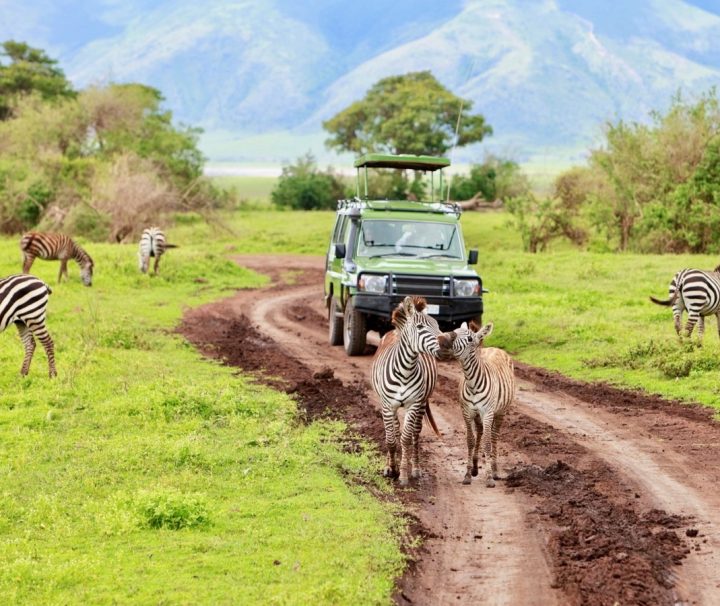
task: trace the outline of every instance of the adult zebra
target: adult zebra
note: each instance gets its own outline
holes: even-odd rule
[[[468,456],[467,470],[462,484],[471,484],[471,476],[478,476],[478,456],[481,445],[486,461],[486,486],[494,488],[497,476],[497,441],[504,417],[513,401],[516,393],[513,362],[509,355],[501,349],[482,347],[484,339],[492,333],[493,327],[492,322],[479,329],[475,323],[471,323],[470,328],[465,323],[455,331],[456,337],[452,345],[453,356],[459,361],[463,371],[464,377],[460,386],[460,398],[466,429]]]
[[[28,232],[21,238],[20,247],[23,254],[23,273],[28,274],[36,257],[46,260],[60,260],[61,264],[58,276],[58,284],[64,275],[68,278],[67,265],[68,259],[74,259],[79,265],[81,269],[81,278],[84,286],[91,286],[92,280],[94,263],[90,255],[67,235],[57,233],[39,232]]]
[[[167,243],[164,232],[158,227],[145,228],[141,236],[139,247],[139,267],[142,273],[147,273],[149,266],[149,261],[150,257],[155,257],[154,268],[154,274],[158,275],[159,260],[167,248],[176,248],[176,245]]]
[[[21,370],[21,375],[27,375],[36,345],[35,336],[39,339],[45,349],[48,360],[50,378],[56,376],[56,372],[53,341],[48,332],[45,323],[46,308],[51,290],[49,286],[34,276],[19,273],[0,280],[0,332],[5,330],[12,322],[16,325],[24,346],[25,354]]]
[[[681,337],[682,319],[682,311],[687,310],[688,316],[685,328],[686,337],[691,337],[695,324],[698,324],[698,339],[702,342],[704,331],[704,317],[710,315],[715,315],[718,320],[718,332],[720,336],[720,265],[712,271],[707,271],[695,269],[685,269],[678,271],[672,279],[669,286],[669,296],[667,300],[660,300],[650,296],[650,301],[663,306],[672,306],[675,330],[679,337]]]
[[[422,298],[408,296],[397,306],[392,315],[392,322],[396,329],[384,336],[373,360],[371,372],[372,384],[381,401],[387,448],[387,465],[383,475],[387,477],[398,477],[401,486],[408,485],[408,476],[416,479],[420,476],[419,453],[419,438],[423,415],[427,414],[429,421],[437,434],[437,429],[431,414],[428,400],[434,388],[437,375],[437,366],[434,357],[440,353],[441,347],[448,348],[452,338],[441,333],[436,320],[423,312],[427,302]],[[402,432],[398,418],[398,410],[401,406],[406,409]],[[399,473],[395,457],[400,437],[401,455]]]

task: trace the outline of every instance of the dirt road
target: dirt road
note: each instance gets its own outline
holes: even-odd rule
[[[431,401],[441,438],[424,428],[422,436],[425,473],[410,489],[395,491],[417,521],[414,528],[425,539],[406,575],[398,581],[396,600],[399,604],[720,604],[720,427],[705,410],[604,386],[582,384],[548,372],[518,364],[519,394],[513,411],[500,436],[500,467],[509,477],[492,490],[477,480],[470,486],[461,485],[466,457],[464,428],[457,400],[459,369],[451,363],[441,363],[439,385]],[[273,277],[273,285],[262,290],[240,292],[231,298],[188,312],[181,331],[203,351],[261,376],[267,381],[296,395],[308,418],[327,415],[345,419],[355,430],[384,447],[378,404],[368,382],[371,355],[348,359],[342,349],[328,346],[326,313],[322,305],[322,257],[253,256],[238,258],[239,263]]]

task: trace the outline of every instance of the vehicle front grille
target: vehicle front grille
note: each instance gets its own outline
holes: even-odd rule
[[[414,275],[392,275],[391,287],[393,294],[402,295],[437,296],[449,296],[450,292],[450,278],[446,277],[416,276]]]

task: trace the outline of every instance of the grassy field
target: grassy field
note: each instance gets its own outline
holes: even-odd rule
[[[48,324],[56,342],[59,377],[48,381],[45,354],[39,348],[28,378],[18,376],[23,351],[13,328],[0,335],[0,456],[3,463],[0,509],[0,602],[32,604],[89,603],[365,604],[388,603],[394,577],[402,568],[398,523],[391,509],[343,478],[358,477],[382,489],[376,455],[369,448],[359,455],[344,454],[336,439],[344,428],[337,424],[298,425],[293,400],[205,359],[173,332],[184,309],[264,282],[264,278],[234,265],[226,257],[235,253],[323,254],[333,218],[332,212],[245,211],[215,218],[210,224],[193,215],[180,215],[168,238],[181,246],[167,254],[159,278],[139,275],[135,265],[135,246],[89,245],[97,266],[94,287],[82,288],[75,265],[69,283],[55,285],[57,264],[37,261],[32,271],[53,285]],[[579,252],[564,244],[548,254],[527,255],[503,213],[468,213],[462,218],[467,243],[480,250],[479,270],[488,289],[485,318],[496,323],[490,344],[508,349],[520,360],[588,380],[600,380],[720,407],[720,341],[710,319],[703,349],[679,345],[675,340],[670,310],[650,304],[648,294],[664,297],[671,277],[681,266],[714,267],[718,260],[709,256],[645,256]],[[16,238],[0,240],[0,276],[16,272],[20,266]]]
[[[491,345],[504,347],[522,361],[556,370],[579,379],[604,381],[620,386],[641,388],[649,392],[700,403],[720,409],[720,387],[717,383],[717,373],[720,368],[720,343],[714,318],[708,318],[703,348],[676,343],[671,310],[651,304],[648,295],[666,298],[668,285],[676,270],[685,267],[711,268],[717,265],[717,257],[696,255],[636,255],[578,251],[566,243],[560,243],[549,253],[533,255],[523,252],[519,235],[509,226],[508,217],[505,213],[466,213],[462,219],[467,245],[479,249],[479,270],[487,287],[485,319],[496,323]],[[300,214],[279,211],[239,212],[228,221],[236,235],[231,249],[241,252],[295,252],[299,254],[324,254],[334,214],[330,212],[312,212]]]
[[[298,425],[294,401],[202,357],[173,331],[184,309],[265,282],[263,278],[226,261],[225,249],[237,239],[222,231],[209,246],[204,236],[211,231],[195,218],[188,218],[171,234],[180,247],[163,259],[162,277],[141,276],[136,268],[136,246],[88,245],[97,265],[93,288],[82,287],[75,264],[71,265],[71,282],[55,285],[57,263],[37,261],[32,271],[52,284],[48,325],[56,344],[59,378],[48,380],[45,354],[39,347],[27,379],[19,376],[23,350],[13,327],[0,336],[0,454],[2,477],[0,496],[0,603],[7,604],[336,604],[387,603],[403,560],[398,546],[400,529],[391,509],[345,479],[355,477],[376,484],[378,462],[372,451],[346,455],[336,440],[343,428],[337,424]],[[0,276],[16,272],[20,263],[16,238],[0,240]],[[243,234],[245,218],[237,223]]]

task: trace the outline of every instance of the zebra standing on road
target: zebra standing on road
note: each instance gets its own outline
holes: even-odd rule
[[[36,257],[46,260],[60,260],[61,264],[58,276],[58,284],[64,275],[68,278],[67,265],[68,259],[74,259],[79,265],[81,269],[81,278],[84,286],[91,286],[94,266],[93,260],[86,251],[66,235],[57,233],[29,232],[22,237],[20,247],[23,254],[23,273],[28,274]]]
[[[702,342],[704,331],[704,317],[710,315],[716,315],[718,322],[718,332],[720,336],[720,265],[712,271],[706,271],[694,269],[683,269],[676,273],[669,286],[669,296],[667,300],[660,300],[650,296],[651,301],[659,305],[672,306],[675,330],[681,338],[682,318],[683,311],[687,310],[688,316],[685,328],[686,337],[691,337],[695,324],[698,323],[698,339]]]
[[[12,322],[16,325],[24,347],[25,355],[21,370],[22,376],[27,375],[36,345],[35,336],[40,341],[46,351],[49,367],[49,376],[53,378],[57,374],[55,364],[54,345],[45,325],[46,308],[51,291],[50,287],[36,277],[25,274],[18,274],[0,280],[0,332],[5,330]]]
[[[144,230],[141,236],[139,248],[139,267],[142,273],[147,273],[149,266],[149,261],[150,257],[155,257],[154,268],[154,274],[158,275],[159,260],[167,248],[174,248],[177,246],[166,243],[165,235],[161,229],[157,227],[151,227]]]
[[[516,392],[513,361],[507,353],[500,349],[482,347],[484,339],[491,334],[493,327],[491,323],[478,330],[476,323],[471,323],[470,328],[464,322],[460,329],[455,330],[456,337],[452,345],[453,356],[460,362],[464,375],[460,388],[460,398],[464,420],[466,425],[468,456],[467,470],[462,484],[471,484],[471,476],[478,476],[478,457],[480,445],[486,460],[486,486],[494,488],[497,477],[497,441],[504,417],[512,403]]]
[[[437,429],[431,415],[428,400],[434,388],[437,375],[437,365],[434,357],[440,353],[441,345],[448,347],[451,339],[441,333],[436,320],[423,312],[427,302],[418,297],[406,297],[393,312],[392,322],[396,329],[384,336],[374,358],[371,371],[373,388],[380,398],[388,452],[386,469],[383,474],[387,477],[399,477],[400,486],[408,485],[408,476],[416,478],[420,477],[419,454],[419,438],[423,415],[427,413],[428,419],[437,434]],[[402,431],[398,418],[398,410],[401,406],[406,410]],[[401,456],[399,474],[396,459],[399,438],[401,447]]]

